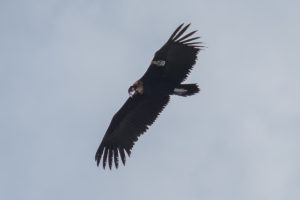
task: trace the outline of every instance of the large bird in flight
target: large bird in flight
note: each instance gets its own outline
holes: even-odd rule
[[[107,159],[110,170],[114,161],[116,169],[119,165],[119,156],[125,166],[126,157],[125,152],[130,156],[132,148],[140,135],[144,133],[153,123],[159,114],[169,102],[170,95],[189,96],[193,95],[199,91],[197,84],[182,84],[189,74],[195,63],[197,58],[197,54],[202,47],[200,42],[196,40],[201,37],[190,37],[197,31],[193,31],[185,35],[184,34],[190,25],[181,24],[173,33],[165,44],[156,52],[152,61],[145,74],[128,89],[129,97],[125,103],[114,116],[109,126],[97,151],[95,157],[98,167],[102,158],[103,167],[105,170]]]

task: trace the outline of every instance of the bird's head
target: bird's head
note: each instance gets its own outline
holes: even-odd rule
[[[139,94],[143,94],[143,90],[144,90],[143,86],[143,82],[139,80],[137,81],[133,84],[133,85],[129,87],[128,92],[129,96],[132,97],[136,94],[139,93]]]
[[[136,92],[136,87],[133,85],[129,87],[128,92],[129,96],[132,97],[133,97]]]

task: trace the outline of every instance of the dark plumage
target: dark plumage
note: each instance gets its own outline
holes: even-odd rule
[[[198,84],[181,84],[187,77],[196,61],[198,52],[201,48],[201,42],[196,41],[199,37],[190,38],[196,31],[183,35],[190,25],[183,26],[182,23],[174,32],[169,39],[155,54],[150,66],[144,75],[130,87],[128,91],[130,96],[123,106],[114,116],[97,151],[95,158],[98,166],[102,157],[103,167],[104,169],[108,160],[110,170],[114,161],[116,167],[118,169],[119,155],[124,165],[126,159],[125,152],[130,156],[132,148],[140,135],[144,133],[153,123],[159,114],[169,102],[170,95],[189,96],[199,92]]]

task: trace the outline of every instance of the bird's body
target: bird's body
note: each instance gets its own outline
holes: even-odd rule
[[[162,79],[146,80],[141,79],[141,80],[143,83],[143,94],[151,96],[169,95],[171,94],[174,87],[173,83],[171,83],[167,81]]]
[[[188,38],[197,31],[194,31],[181,37],[190,24],[182,28],[182,23],[174,32],[164,46],[156,52],[154,57],[146,73],[129,88],[128,92],[130,96],[123,106],[114,116],[97,151],[95,158],[98,166],[103,155],[103,167],[105,168],[108,157],[109,168],[112,168],[113,158],[117,169],[120,157],[125,166],[125,152],[129,155],[134,144],[140,135],[144,133],[152,124],[160,113],[168,103],[171,95],[189,96],[199,92],[198,84],[181,84],[187,77],[196,61],[198,51],[203,46],[199,46],[200,42],[193,42],[200,37]]]

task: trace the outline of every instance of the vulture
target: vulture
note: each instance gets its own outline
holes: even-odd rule
[[[170,95],[178,95],[184,97],[193,95],[199,92],[199,88],[197,84],[184,84],[182,83],[188,76],[196,62],[198,52],[204,47],[201,42],[197,41],[200,37],[190,37],[197,32],[197,30],[184,34],[190,25],[181,24],[172,34],[165,44],[156,52],[151,62],[149,67],[143,76],[134,83],[128,90],[129,97],[125,103],[113,117],[111,122],[96,153],[95,158],[98,167],[102,158],[103,169],[105,169],[107,162],[110,170],[114,162],[116,169],[119,165],[119,157],[125,166],[126,156],[125,151],[129,158],[132,149],[139,136],[143,134],[153,123],[166,106],[170,99]]]

